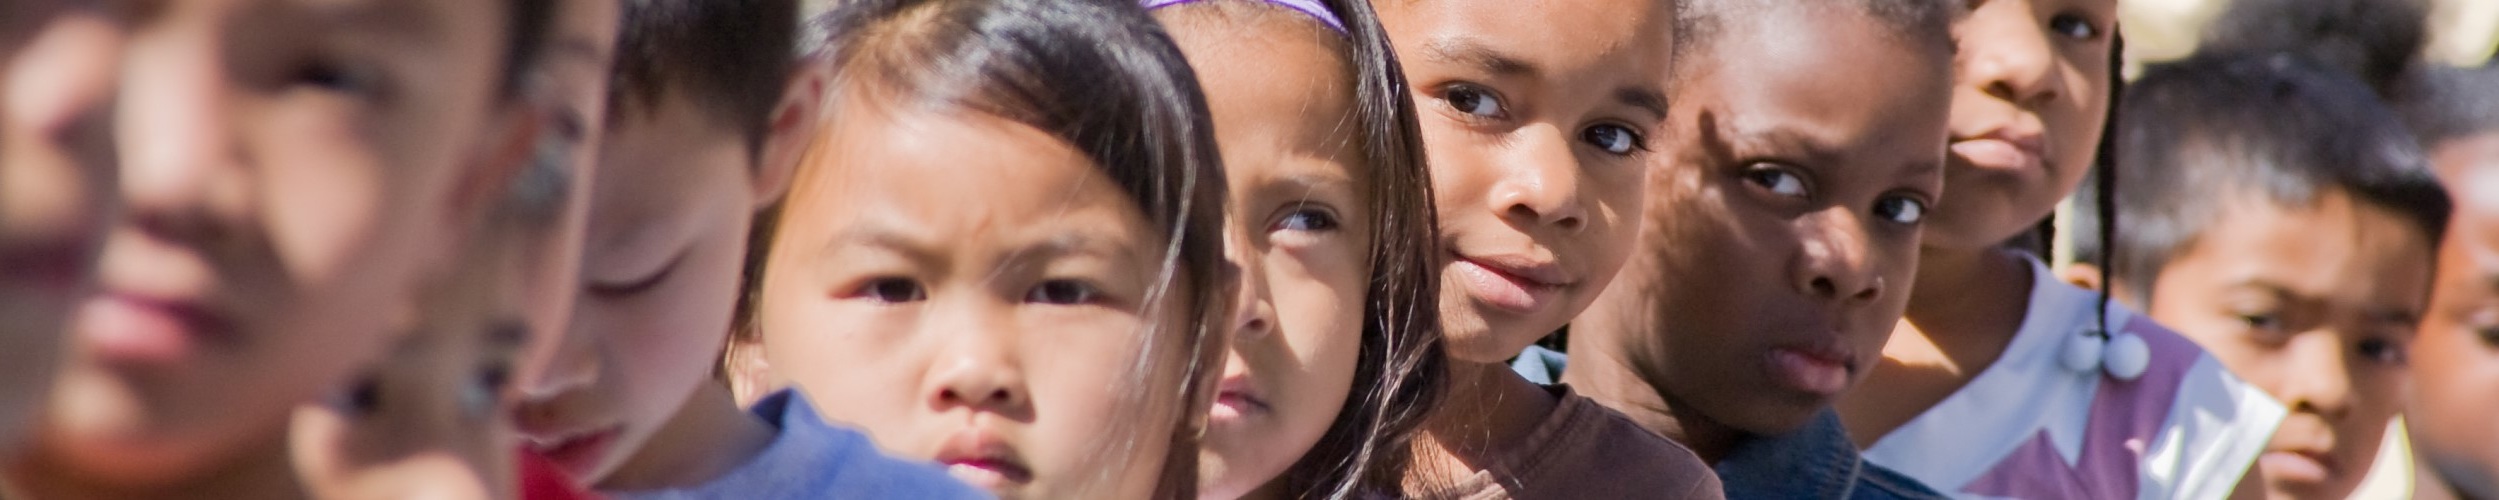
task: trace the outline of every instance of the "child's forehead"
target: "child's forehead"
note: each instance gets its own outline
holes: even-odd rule
[[[1653,0],[1611,0],[1527,3],[1510,0],[1447,0],[1402,8],[1421,10],[1410,17],[1421,25],[1414,29],[1423,48],[1422,56],[1443,62],[1477,66],[1491,73],[1539,76],[1562,81],[1575,81],[1593,74],[1625,72],[1652,79],[1658,75],[1643,68],[1661,68],[1668,55],[1672,26],[1671,15],[1662,8],[1666,3]]]

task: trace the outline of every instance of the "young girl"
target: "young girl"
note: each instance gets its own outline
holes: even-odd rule
[[[1223,179],[1204,102],[1181,55],[1132,1],[881,0],[843,3],[830,13],[826,61],[835,70],[822,135],[802,162],[769,243],[755,314],[765,362],[826,417],[864,430],[878,445],[901,456],[944,463],[955,477],[1010,498],[1183,498],[1195,495],[1198,445],[1220,358],[1225,276],[1220,275]]]
[[[114,206],[115,169],[104,139],[109,122],[102,119],[117,66],[121,33],[105,16],[66,0],[12,1],[0,8],[0,457],[16,452],[22,434],[50,388],[71,307],[92,283],[103,224]]]
[[[1408,462],[1407,438],[1437,396],[1443,361],[1433,306],[1437,297],[1428,178],[1406,88],[1369,4],[1361,1],[1155,0],[1147,2],[1190,59],[1207,94],[1232,196],[1229,249],[1246,277],[1235,315],[1231,355],[1218,391],[1201,457],[1200,499],[1393,497]]]
[[[532,151],[535,120],[521,92],[550,8],[547,0],[237,0],[170,4],[132,12],[115,132],[125,213],[105,232],[99,291],[78,307],[76,325],[35,448],[7,464],[7,479],[35,498],[268,497],[292,493],[284,439],[292,409],[344,383],[414,326],[413,308],[420,278],[445,271],[470,228]]]
[[[1575,317],[1607,284],[1628,257],[1639,226],[1649,140],[1665,117],[1664,85],[1669,55],[1670,3],[1645,0],[1527,3],[1502,0],[1378,1],[1383,24],[1402,51],[1399,55],[1416,101],[1431,168],[1443,284],[1439,305],[1451,361],[1451,393],[1426,424],[1415,446],[1416,465],[1403,484],[1407,497],[1656,498],[1719,497],[1708,469],[1691,452],[1560,386],[1537,386],[1505,368],[1503,362]]]
[[[2116,33],[2114,0],[1997,0],[1981,3],[1955,26],[1959,47],[1944,191],[1926,227],[1913,294],[1878,367],[1837,405],[1851,436],[1870,458],[1951,495],[2006,497],[2219,498],[2231,493],[2283,415],[2284,408],[2230,374],[2192,342],[2119,308],[2106,307],[2106,297],[2058,282],[2032,254],[1998,245],[2030,229],[2079,184],[2101,145],[2115,79]]]

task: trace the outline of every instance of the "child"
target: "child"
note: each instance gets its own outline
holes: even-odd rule
[[[2102,296],[2056,281],[2034,255],[2001,245],[2031,229],[2080,183],[2083,173],[2096,160],[2115,80],[2117,50],[2114,0],[1996,0],[1979,4],[1954,26],[1959,45],[1944,191],[1925,229],[1914,290],[1880,364],[1836,405],[1848,432],[1870,459],[1958,497],[2220,498],[2230,495],[2283,415],[2282,407],[2229,373],[2190,341],[2120,309],[2102,315]]]
[[[106,232],[98,293],[82,305],[35,449],[6,465],[6,479],[34,498],[267,497],[293,494],[283,439],[291,409],[343,383],[412,327],[417,278],[442,272],[471,225],[533,148],[530,106],[518,97],[549,7],[544,0],[235,0],[172,3],[133,12],[116,132],[126,213]]]
[[[1438,393],[1445,359],[1439,349],[1429,188],[1413,107],[1372,9],[1365,1],[1161,0],[1147,2],[1191,61],[1208,98],[1231,192],[1229,249],[1245,276],[1229,358],[1210,419],[1201,457],[1200,499],[1394,497],[1408,465],[1408,439]]]
[[[346,385],[324,401],[300,406],[295,411],[290,435],[291,457],[305,493],[312,498],[337,499],[429,498],[514,498],[513,433],[504,418],[503,394],[522,347],[533,340],[521,293],[536,275],[527,272],[566,215],[572,183],[570,157],[543,154],[514,181],[511,191],[461,249],[458,268],[430,280],[418,306],[423,319],[369,374]]]
[[[1629,216],[1642,202],[1647,145],[1667,112],[1663,89],[1671,33],[1669,1],[1629,0],[1523,4],[1496,0],[1375,2],[1411,83],[1429,156],[1442,257],[1440,310],[1450,358],[1451,392],[1426,423],[1415,446],[1416,464],[1404,482],[1408,497],[1594,497],[1717,498],[1720,492],[1703,464],[1691,453],[1563,386],[1539,387],[1502,367],[1505,359],[1566,323],[1603,289],[1629,254],[1640,221]]]
[[[2434,90],[2414,115],[2434,118],[2414,120],[2434,166],[2457,204],[2440,251],[2432,301],[2409,352],[2413,377],[2404,419],[2417,465],[2411,495],[2421,499],[2464,498],[2499,498],[2499,433],[2491,433],[2490,416],[2499,413],[2493,394],[2499,394],[2499,70],[2486,68],[2433,74]]]
[[[65,0],[12,1],[0,7],[0,456],[12,455],[50,388],[70,306],[91,286],[102,226],[115,203],[111,188],[116,180],[105,137],[109,123],[99,118],[105,114],[117,65],[121,32],[99,13]]]
[[[798,390],[786,403],[801,408],[810,401],[830,419],[860,427],[881,447],[904,457],[942,462],[954,476],[1005,498],[1194,498],[1199,442],[1219,365],[1228,278],[1219,274],[1224,182],[1203,98],[1178,50],[1133,0],[1029,2],[978,0],[872,0],[842,3],[829,13],[825,62],[834,72],[823,131],[805,158],[772,234],[755,305],[763,359]]]
[[[2122,227],[2104,248],[2111,262],[2107,287],[2121,300],[2204,346],[2227,368],[2289,406],[2290,412],[2257,463],[2269,498],[2347,499],[2367,474],[2406,385],[2405,350],[2428,303],[2436,248],[2447,218],[2448,202],[2403,126],[2360,81],[2287,54],[2207,55],[2152,69],[2130,87],[2120,110],[2116,176],[2128,184],[2112,198]]]
[[[1940,190],[1952,67],[1950,24],[1960,8],[1950,3],[1913,0],[1801,3],[1766,0],[1685,0],[1679,7],[1667,147],[1656,161],[1642,242],[1624,275],[1575,323],[1569,346],[1573,356],[1561,378],[1650,429],[1685,444],[1714,464],[1729,498],[1933,498],[1939,495],[1908,477],[1863,462],[1828,407],[1871,370],[1907,299],[1923,217]],[[1813,26],[1811,30],[1783,31],[1782,26]]]
[[[626,498],[758,498],[819,497],[835,491],[868,496],[938,496],[968,493],[929,468],[887,463],[854,434],[827,427],[804,410],[768,403],[751,415],[732,404],[725,386],[708,376],[725,341],[737,293],[747,225],[756,211],[778,199],[786,175],[814,124],[821,75],[794,71],[791,48],[796,26],[796,4],[786,0],[734,1],[638,0],[625,3],[617,59],[588,230],[581,291],[568,334],[547,372],[534,380],[515,415],[532,448],[598,489]]]

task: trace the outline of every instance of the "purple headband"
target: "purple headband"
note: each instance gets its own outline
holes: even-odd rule
[[[1341,21],[1317,0],[1255,0],[1274,5],[1284,7],[1304,13],[1321,22],[1340,34],[1346,31]],[[1141,0],[1143,7],[1149,10],[1175,5],[1198,2],[1203,0]]]

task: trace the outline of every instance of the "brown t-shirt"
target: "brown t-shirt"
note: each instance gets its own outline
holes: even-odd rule
[[[1483,500],[1516,499],[1665,499],[1716,500],[1725,497],[1717,476],[1702,460],[1682,445],[1637,426],[1626,417],[1560,385],[1550,386],[1560,400],[1555,410],[1534,428],[1519,446],[1491,459],[1490,466],[1447,484],[1425,484],[1425,475],[1413,475],[1404,487],[1411,498]]]

